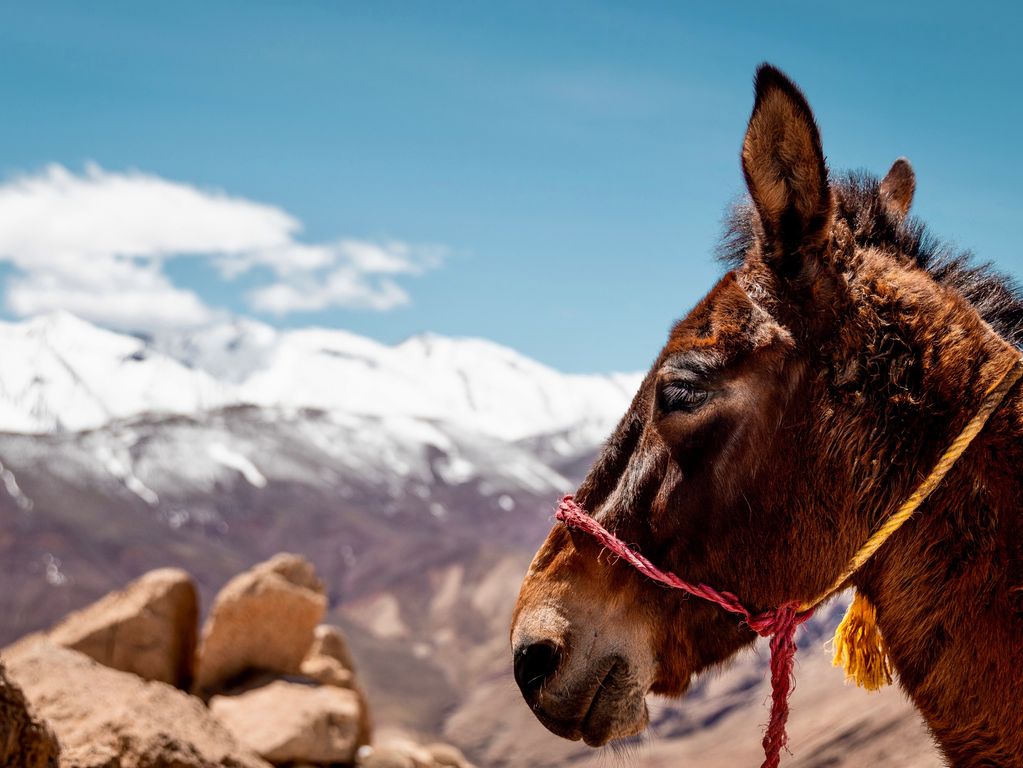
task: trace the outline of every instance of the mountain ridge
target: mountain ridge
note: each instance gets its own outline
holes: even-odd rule
[[[8,352],[9,363],[0,374],[0,431],[33,434],[86,430],[138,415],[195,414],[226,407],[251,405],[270,408],[313,408],[330,412],[385,417],[396,415],[455,424],[464,429],[512,441],[583,425],[599,440],[614,424],[640,381],[639,374],[565,374],[511,349],[483,339],[421,334],[390,346],[341,329],[309,328],[283,331],[244,317],[193,331],[167,332],[149,337],[126,334],[102,328],[62,311],[20,321],[0,323],[0,342]]]

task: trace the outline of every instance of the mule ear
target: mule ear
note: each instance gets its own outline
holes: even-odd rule
[[[905,158],[899,158],[893,164],[880,184],[880,193],[883,204],[889,213],[897,219],[902,219],[908,214],[915,190],[915,174],[909,161]]]
[[[778,271],[791,274],[797,272],[806,254],[823,245],[828,234],[831,215],[831,198],[825,161],[819,132],[809,105],[800,90],[778,69],[764,63],[757,71],[755,81],[755,103],[742,148],[742,165],[749,192],[759,217],[765,238],[765,257]]]

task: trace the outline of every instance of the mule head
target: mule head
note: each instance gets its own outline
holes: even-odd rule
[[[818,128],[803,94],[780,71],[765,65],[757,72],[754,105],[741,154],[751,207],[731,236],[743,258],[673,330],[628,410],[576,495],[577,501],[620,538],[631,543],[662,568],[733,593],[754,610],[813,597],[828,585],[870,530],[867,515],[837,515],[836,510],[856,507],[863,472],[854,471],[810,423],[830,420],[831,429],[860,435],[855,408],[838,409],[817,393],[822,379],[820,358],[829,354],[850,298],[845,274],[864,251],[854,240],[827,171]],[[645,728],[647,692],[682,695],[695,673],[724,661],[756,638],[728,612],[656,585],[611,558],[585,534],[557,525],[538,552],[522,585],[511,632],[516,680],[534,713],[552,732],[597,746]],[[875,218],[896,229],[908,211],[914,184],[909,163],[899,160],[874,192]]]

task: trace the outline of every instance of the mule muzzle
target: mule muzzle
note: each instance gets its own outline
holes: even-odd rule
[[[554,734],[570,740],[582,740],[590,746],[601,746],[613,740],[626,737],[642,731],[648,720],[644,696],[645,692],[632,675],[627,661],[620,655],[612,654],[580,664],[573,664],[566,649],[553,642],[545,641],[520,644],[513,650],[515,677],[524,698],[539,721]]]

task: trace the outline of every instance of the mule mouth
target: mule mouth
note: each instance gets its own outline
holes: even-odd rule
[[[611,689],[615,687],[615,676],[623,662],[616,660],[597,685],[582,721],[580,730],[582,739],[588,746],[595,747],[602,746],[612,739],[609,727],[613,725],[608,721],[607,713],[614,705],[614,701],[609,701]]]
[[[609,657],[601,667],[605,669],[592,677],[597,683],[573,696],[551,696],[547,702],[538,701],[533,707],[534,713],[544,726],[556,735],[575,741],[580,740],[592,747],[604,746],[611,741],[633,735],[643,730],[648,722],[644,693],[631,675],[627,662],[619,657]]]

